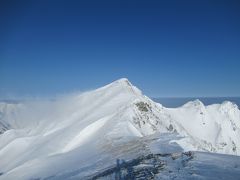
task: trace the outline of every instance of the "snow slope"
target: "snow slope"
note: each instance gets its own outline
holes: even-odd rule
[[[214,152],[230,154],[239,155],[240,153],[239,145],[240,143],[240,112],[237,106],[230,102],[224,102],[221,104],[217,104],[205,106],[199,100],[193,101],[195,102],[190,102],[179,108],[173,109],[167,109],[172,118],[177,122],[184,128],[188,138],[181,140],[180,144],[184,147],[184,144],[190,143],[199,150],[204,150]]]
[[[236,155],[240,155],[240,112],[237,106],[229,102],[207,106],[205,106],[198,100],[188,103],[181,107],[173,109],[164,107],[160,104],[154,102],[143,94],[126,79],[120,79],[110,84],[98,89],[84,93],[71,95],[59,98],[54,101],[30,101],[19,104],[14,104],[0,103],[0,153],[0,179],[16,179],[49,178],[60,177],[63,179],[70,177],[84,177],[92,173],[107,167],[115,163],[116,158],[130,159],[142,154],[149,153],[149,137],[154,134],[161,134],[168,133],[177,134],[182,138],[173,138],[172,143],[178,144],[185,150],[193,150],[215,152]]]

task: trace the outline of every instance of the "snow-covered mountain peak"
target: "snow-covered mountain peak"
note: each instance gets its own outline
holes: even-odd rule
[[[122,83],[126,83],[130,85],[131,85],[130,81],[126,78],[121,78],[113,82]]]
[[[220,106],[220,110],[224,112],[237,111],[240,109],[238,107],[237,104],[234,103],[229,101],[224,101]]]
[[[24,102],[21,104],[12,104],[0,103],[0,146],[0,173],[3,172],[5,177],[17,177],[27,170],[30,166],[32,174],[24,174],[21,179],[30,179],[34,177],[47,177],[55,174],[73,170],[80,166],[83,168],[91,158],[94,163],[96,162],[95,156],[101,161],[100,155],[105,153],[107,160],[110,156],[116,158],[132,151],[139,153],[135,146],[143,147],[143,152],[147,151],[147,146],[144,145],[143,139],[159,134],[168,133],[175,133],[184,138],[174,141],[186,150],[191,150],[206,151],[240,155],[240,112],[237,106],[230,102],[206,106],[199,100],[191,101],[178,108],[166,108],[143,95],[139,89],[130,83],[128,79],[122,78],[98,89],[75,95],[71,95],[51,101],[44,101]],[[54,170],[50,168],[54,166]]]
[[[122,78],[120,79],[115,81],[100,88],[95,91],[102,91],[102,92],[114,94],[115,93],[124,94],[128,96],[139,96],[139,97],[143,96],[142,92],[136,86],[132,85],[132,83],[126,78]]]
[[[109,84],[113,86],[118,86],[131,89],[132,91],[132,89],[137,87],[133,86],[131,82],[126,78],[122,78],[120,79],[115,81]]]
[[[206,109],[206,107],[199,99],[195,99],[197,100],[187,102],[187,103],[182,106],[181,108],[186,109],[188,109],[190,111],[196,112],[195,111],[201,114],[205,113]]]
[[[205,107],[203,103],[198,99],[195,99],[197,100],[187,102],[187,103],[182,106],[187,108],[191,107],[204,108]]]
[[[226,101],[221,104],[220,104],[218,109],[221,114],[226,118],[224,119],[228,119],[231,123],[233,125],[233,129],[238,129],[235,127],[238,127],[239,128],[239,132],[240,134],[240,111],[238,107],[235,103],[228,101]],[[214,106],[213,104],[212,106]]]

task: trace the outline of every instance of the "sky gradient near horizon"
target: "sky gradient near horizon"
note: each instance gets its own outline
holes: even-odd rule
[[[22,97],[29,96],[49,96],[76,91],[84,91],[99,87],[123,77],[127,78],[147,95],[153,97],[167,97],[172,96],[176,97],[205,96],[240,96],[240,1],[234,0],[204,1],[144,1],[140,0],[136,1],[95,1],[91,0],[87,1],[53,1],[19,1],[8,0],[0,2],[0,98]]]

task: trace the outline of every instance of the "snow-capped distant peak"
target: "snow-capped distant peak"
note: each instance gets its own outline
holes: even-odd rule
[[[187,102],[187,103],[182,106],[182,108],[189,110],[196,111],[200,113],[200,114],[205,113],[206,109],[205,105],[198,99],[195,99],[197,100]]]
[[[182,106],[185,107],[197,107],[200,108],[198,107],[203,108],[205,107],[203,103],[198,99],[195,99],[197,100],[187,102],[187,103]]]
[[[234,111],[238,110],[238,106],[234,103],[229,101],[225,101],[221,104],[220,109],[223,111]]]

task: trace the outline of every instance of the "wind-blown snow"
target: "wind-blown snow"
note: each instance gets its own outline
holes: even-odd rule
[[[52,101],[34,101],[15,104],[0,103],[0,175],[0,179],[20,179],[43,178],[65,174],[71,176],[78,174],[78,177],[83,177],[97,170],[112,164],[117,157],[131,158],[142,152],[146,152],[146,146],[150,146],[153,151],[164,150],[179,150],[179,144],[183,150],[192,150],[212,152],[236,155],[240,155],[240,112],[237,106],[231,102],[227,102],[206,106],[198,100],[186,104],[178,108],[166,108],[143,95],[140,90],[131,84],[128,80],[123,78],[99,89],[75,95],[71,95]],[[171,142],[172,146],[167,146],[170,142],[160,140],[148,145],[142,139],[157,133],[162,134],[166,133],[175,134],[182,138],[174,138]]]

